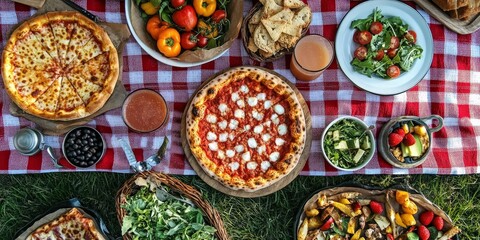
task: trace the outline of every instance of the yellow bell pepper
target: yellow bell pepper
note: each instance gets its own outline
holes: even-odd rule
[[[216,0],[194,0],[193,3],[193,5],[197,14],[201,16],[208,17],[212,15],[216,9]]]
[[[214,38],[218,36],[218,31],[217,27],[213,25],[208,23],[202,19],[199,19],[197,23],[197,31],[204,36],[210,39],[210,38]]]
[[[147,15],[153,15],[157,13],[160,7],[161,6],[155,7],[152,2],[148,1],[149,2],[142,3],[140,7]]]

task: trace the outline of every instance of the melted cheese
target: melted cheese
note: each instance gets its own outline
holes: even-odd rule
[[[249,106],[253,107],[257,105],[258,103],[258,99],[255,97],[249,97],[247,100],[247,101],[249,105]]]
[[[260,93],[258,94],[257,95],[257,99],[261,101],[265,101],[266,99],[266,93]]]
[[[228,133],[226,132],[222,133],[219,135],[219,141],[222,142],[226,142],[228,137]]]
[[[258,155],[259,153],[260,155],[264,153],[266,151],[266,147],[267,146],[263,145],[257,148]]]
[[[235,145],[235,150],[239,153],[243,152],[244,150],[244,146],[242,145],[237,145],[236,147]]]
[[[241,155],[243,161],[250,161],[251,157],[251,156],[250,152],[246,152]]]
[[[234,92],[233,94],[232,92],[231,99],[234,103],[235,102],[240,99],[240,97],[238,93],[236,92]]]
[[[247,142],[249,147],[251,148],[255,148],[257,147],[257,143],[255,139],[253,138],[249,138]]]
[[[243,108],[245,107],[245,103],[244,100],[241,99],[236,102],[236,103],[238,107]]]
[[[211,123],[215,123],[217,122],[217,118],[216,116],[212,114],[208,114],[206,118],[207,122]]]
[[[285,142],[286,141],[281,138],[276,138],[275,140],[275,144],[278,146],[282,146]]]
[[[206,137],[208,141],[213,141],[217,139],[217,135],[216,134],[212,132],[208,132],[207,135],[207,137]]]
[[[221,127],[219,128],[223,130],[226,129],[227,125],[228,127],[228,122],[225,120],[224,120],[220,122],[219,121],[218,126]]]
[[[249,92],[249,88],[245,85],[243,85],[240,87],[240,91],[244,93],[248,93]]]
[[[253,162],[248,162],[246,165],[247,169],[251,170],[255,170],[256,169],[258,165],[257,163],[252,161]]]
[[[222,103],[218,106],[218,108],[221,113],[222,114],[226,113],[227,109],[228,111],[228,106],[226,104]]]
[[[279,104],[277,104],[274,106],[274,110],[277,114],[281,115],[285,113],[285,110],[283,106]]]
[[[280,156],[280,153],[278,152],[274,152],[270,154],[269,157],[269,158],[271,162],[275,162],[279,160]]]
[[[237,128],[239,123],[237,120],[233,119],[231,119],[229,124],[229,128],[233,130]]]
[[[264,109],[268,109],[271,108],[272,104],[270,100],[268,100],[264,102]]]
[[[263,126],[262,125],[258,125],[254,127],[254,133],[259,134],[263,131]]]
[[[212,151],[217,151],[218,149],[218,143],[216,142],[212,142],[208,144],[209,149]]]
[[[271,135],[267,133],[262,135],[262,139],[264,142],[268,142],[270,140],[271,136]]]
[[[240,109],[236,109],[234,113],[234,116],[237,118],[243,118],[245,117],[245,113],[244,111]]]
[[[227,165],[230,167],[231,171],[235,171],[239,169],[240,165],[238,162],[232,162]]]
[[[282,123],[284,124],[279,125],[277,129],[279,134],[279,135],[283,135],[287,134],[288,130],[287,126],[285,125],[287,124]]]
[[[226,156],[230,158],[234,157],[235,155],[235,151],[230,149],[226,150]]]
[[[264,173],[265,172],[269,169],[271,165],[269,161],[262,161],[261,164],[261,169]]]

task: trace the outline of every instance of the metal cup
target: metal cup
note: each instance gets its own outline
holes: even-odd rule
[[[46,149],[52,161],[57,168],[62,168],[62,166],[58,164],[58,159],[54,155],[52,147],[45,144],[43,134],[39,131],[35,129],[31,128],[25,128],[18,130],[14,137],[13,142],[15,149],[21,153],[22,155],[31,156],[37,153],[41,150],[45,150]]]

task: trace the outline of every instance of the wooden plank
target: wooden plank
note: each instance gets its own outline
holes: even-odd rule
[[[12,0],[12,1],[27,5],[38,9],[42,7],[44,5],[45,1],[46,0]]]

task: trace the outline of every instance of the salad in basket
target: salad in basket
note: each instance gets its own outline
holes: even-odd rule
[[[146,22],[146,30],[155,41],[158,49],[165,57],[176,57],[185,50],[208,49],[214,48],[223,44],[225,35],[229,28],[230,22],[227,16],[227,6],[230,0],[134,0],[136,5],[142,10],[142,16]]]
[[[421,58],[423,50],[416,42],[417,37],[416,32],[410,29],[408,24],[404,23],[400,17],[384,17],[379,9],[375,9],[367,18],[354,20],[351,24],[351,28],[356,29],[352,40],[359,45],[353,53],[354,57],[351,63],[355,71],[370,77],[374,75],[384,78],[396,78],[403,72],[410,70],[414,64],[416,59]]]

